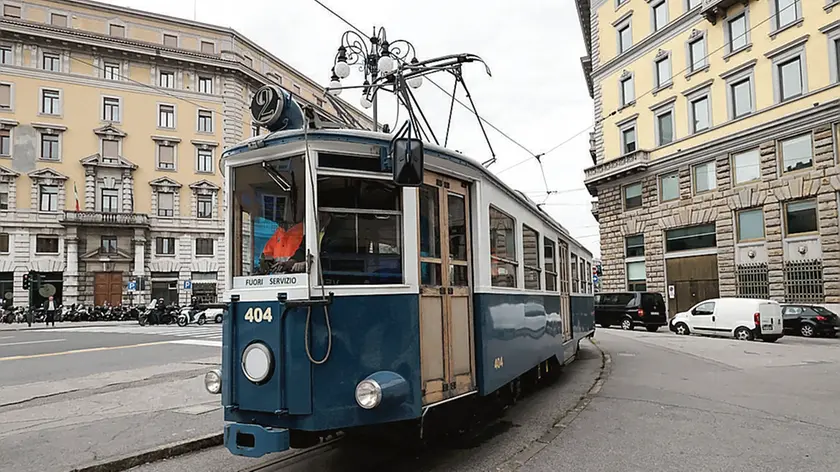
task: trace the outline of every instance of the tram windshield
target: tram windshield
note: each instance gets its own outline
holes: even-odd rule
[[[233,216],[234,266],[232,271],[234,276],[262,275],[306,272],[305,260],[306,250],[305,237],[305,170],[303,156],[295,157],[266,161],[233,169]]]

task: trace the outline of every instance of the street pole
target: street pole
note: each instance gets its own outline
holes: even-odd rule
[[[375,92],[374,94],[372,103],[373,107],[373,131],[378,131],[378,93]]]

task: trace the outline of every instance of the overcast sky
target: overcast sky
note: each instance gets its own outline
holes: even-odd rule
[[[483,57],[494,74],[488,78],[479,64],[465,65],[464,76],[481,115],[534,153],[544,152],[592,124],[592,103],[588,95],[579,59],[585,52],[573,0],[532,0],[525,2],[490,0],[426,0],[419,2],[384,0],[321,0],[363,31],[384,25],[390,41],[403,38],[413,43],[421,60],[446,54],[468,52]],[[234,28],[321,84],[326,86],[340,36],[349,27],[311,0],[196,0],[196,20]],[[590,198],[583,186],[583,169],[591,165],[587,131],[543,158],[549,189],[560,192],[549,197],[545,209],[596,255],[600,256],[597,224],[590,212]],[[456,103],[449,146],[481,162],[491,156],[474,116]],[[538,204],[546,199],[537,161],[532,160],[500,175],[509,185],[526,193]],[[416,93],[440,140],[444,134],[450,99],[427,81]],[[105,0],[113,4],[192,19],[194,14],[193,0]],[[498,173],[530,155],[491,129],[487,129],[498,160],[490,169]],[[395,110],[393,96],[380,95],[380,120],[394,126]],[[442,72],[431,78],[451,92],[452,79]],[[341,97],[358,107],[359,91],[344,90]],[[363,80],[355,67],[345,84],[354,86]],[[457,97],[467,103],[462,89]]]

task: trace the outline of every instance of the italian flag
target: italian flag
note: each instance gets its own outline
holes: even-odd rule
[[[74,181],[74,187],[75,207],[75,211],[79,212],[80,210],[80,206],[78,194],[76,184]]]

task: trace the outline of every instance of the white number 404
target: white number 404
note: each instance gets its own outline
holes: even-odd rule
[[[258,307],[254,308],[252,307],[247,310],[244,316],[245,320],[249,322],[261,323],[262,322],[272,322],[272,312],[271,307],[262,308]]]

